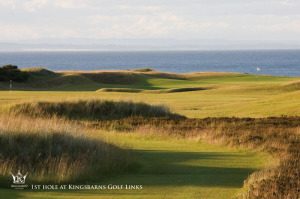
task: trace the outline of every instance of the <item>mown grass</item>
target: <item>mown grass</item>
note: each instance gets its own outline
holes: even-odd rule
[[[134,152],[128,149],[122,149],[119,147],[105,142],[99,139],[91,139],[86,136],[82,128],[61,119],[51,118],[52,119],[31,118],[20,116],[16,117],[11,115],[0,115],[0,185],[3,187],[9,187],[11,182],[6,180],[11,178],[11,173],[15,173],[19,170],[24,173],[30,173],[29,183],[57,183],[70,182],[74,183],[83,182],[103,176],[112,175],[119,173],[131,171],[137,168]]]
[[[251,198],[298,198],[300,193],[299,189],[300,179],[299,169],[300,139],[300,117],[273,117],[271,118],[258,119],[250,118],[216,118],[194,119],[181,119],[177,120],[166,118],[144,119],[146,118],[130,118],[109,122],[101,122],[93,125],[97,127],[111,131],[113,130],[129,132],[135,132],[138,136],[155,138],[162,137],[171,137],[179,139],[204,139],[215,144],[224,144],[231,147],[237,147],[248,148],[270,153],[278,163],[269,168],[264,169],[254,173],[249,177],[245,183],[245,193],[240,197]]]
[[[35,190],[6,190],[0,189],[0,193],[7,198],[42,199],[40,198],[55,199],[71,198],[74,199],[95,199],[102,198],[139,199],[143,198],[148,199],[164,199],[200,198],[211,199],[226,199],[231,198],[241,191],[243,181],[251,173],[260,168],[264,165],[263,160],[264,156],[242,150],[237,150],[206,144],[202,142],[197,142],[185,140],[160,140],[139,138],[131,136],[126,133],[119,133],[108,132],[100,130],[93,133],[93,135],[119,143],[130,143],[132,148],[136,151],[138,160],[141,168],[135,173],[119,175],[107,178],[102,177],[96,181],[92,181],[87,184],[115,184],[119,185],[134,184],[139,184],[143,185],[143,190],[77,190],[61,190],[49,191],[45,190],[41,191]]]
[[[209,86],[213,85],[242,83],[267,84],[281,83],[285,82],[298,80],[300,78],[288,77],[260,76],[247,74],[229,73],[206,72],[198,73],[181,74],[173,73],[166,73],[157,71],[145,70],[117,71],[95,71],[91,72],[81,71],[71,71],[53,72],[43,68],[31,68],[27,69],[21,69],[29,75],[29,80],[25,83],[14,83],[14,89],[19,90],[64,90],[87,91],[85,90],[95,91],[102,88],[129,88],[138,89],[155,90],[164,89],[185,88]],[[1,83],[0,87],[6,90],[8,89],[5,85],[5,83]]]
[[[130,100],[134,102],[145,102],[153,105],[160,104],[166,104],[174,111],[187,117],[195,118],[236,116],[239,117],[262,117],[288,115],[291,116],[300,114],[300,101],[299,78],[295,77],[284,77],[264,76],[244,74],[207,72],[186,74],[165,73],[156,71],[145,72],[127,71],[97,71],[91,72],[77,71],[53,72],[42,69],[28,69],[32,77],[25,83],[13,83],[13,94],[9,96],[9,92],[4,91],[0,91],[0,104],[32,100],[41,101],[45,101],[45,99],[64,100],[67,98],[73,100],[101,99],[114,100]],[[0,87],[4,90],[8,90],[10,86],[6,83],[0,83]],[[93,92],[98,90],[106,92]]]

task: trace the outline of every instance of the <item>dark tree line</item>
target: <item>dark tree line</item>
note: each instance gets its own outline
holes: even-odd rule
[[[13,81],[22,82],[27,80],[29,76],[29,74],[25,72],[22,72],[16,65],[12,65],[10,64],[8,65],[4,65],[0,67],[0,81],[8,81],[12,80]]]

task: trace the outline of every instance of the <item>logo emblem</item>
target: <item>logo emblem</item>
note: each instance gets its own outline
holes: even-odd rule
[[[28,172],[24,175],[23,176],[20,172],[20,169],[16,175],[14,175],[11,173],[13,179],[13,183],[16,184],[25,184],[25,182]]]

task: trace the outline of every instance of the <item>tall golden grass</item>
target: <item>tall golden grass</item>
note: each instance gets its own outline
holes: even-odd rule
[[[134,170],[137,165],[133,151],[129,149],[123,149],[117,146],[110,144],[98,139],[91,139],[85,136],[84,129],[63,119],[55,118],[30,118],[23,116],[15,116],[3,114],[0,117],[0,186],[7,187],[12,182],[6,181],[11,178],[11,173],[15,173],[19,170],[24,173],[28,172],[28,181],[33,182],[46,183],[50,182],[57,183],[67,182],[71,181],[73,183],[82,182],[103,176]]]
[[[183,117],[176,114],[172,113],[168,107],[161,105],[149,105],[145,103],[139,102],[137,103],[129,101],[119,101],[97,100],[96,99],[92,100],[62,101],[54,102],[56,101],[51,102],[43,101],[31,103],[22,103],[10,106],[10,112],[16,114],[22,114],[27,115],[33,117],[47,117],[58,116],[76,120],[93,120],[93,121],[118,119],[135,116],[152,117]]]

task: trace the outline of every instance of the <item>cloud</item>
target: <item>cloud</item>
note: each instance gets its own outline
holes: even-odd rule
[[[298,6],[300,3],[299,1],[295,0],[293,1],[289,0],[285,0],[281,3],[285,6],[292,6],[290,7]]]
[[[90,35],[96,35],[100,37],[110,38],[113,37],[123,37],[127,38],[132,37],[169,37],[170,35],[174,35],[183,33],[188,34],[192,34],[210,31],[210,30],[225,29],[229,27],[229,24],[224,22],[217,22],[202,20],[203,21],[194,20],[190,21],[186,20],[183,16],[176,15],[170,12],[165,13],[161,13],[138,15],[129,15],[115,16],[101,15],[89,16],[87,20],[95,27],[90,29],[91,33]]]
[[[300,32],[300,21],[290,21],[292,22],[284,23],[280,23],[269,25],[257,25],[254,27],[255,29],[260,31],[265,30],[274,32],[283,31]]]
[[[120,8],[122,10],[133,10],[137,11],[135,10],[144,11],[157,11],[161,10],[161,7],[157,6],[140,6],[124,5],[119,5],[118,8]]]
[[[30,0],[32,1],[28,1],[24,3],[24,5],[25,9],[31,12],[33,12],[37,9],[47,5],[48,4],[48,0]]]
[[[10,38],[14,38],[15,40],[32,39],[37,39],[45,37],[48,38],[64,38],[76,36],[76,34],[81,33],[79,30],[67,28],[62,26],[52,27],[45,24],[43,26],[37,25],[10,25],[2,24],[1,22],[0,27],[1,31],[0,32],[0,37],[2,41],[9,40]]]
[[[0,24],[0,30],[1,28],[0,35],[1,39],[8,39],[12,38],[17,39],[25,39],[23,38],[31,39],[40,38],[41,36],[38,30],[38,28],[34,28],[28,25],[14,25]]]
[[[184,29],[187,24],[182,17],[175,15],[171,13],[162,13],[155,15],[134,15],[112,16],[103,16],[99,15],[93,16],[89,16],[88,19],[94,26],[99,26],[102,28],[93,28],[94,33],[98,32],[101,36],[106,37],[118,37],[141,36],[151,36],[149,37],[158,36],[162,36],[167,35],[171,31]]]
[[[120,0],[0,0],[0,18],[5,19],[0,22],[3,28],[0,34],[0,38],[13,40],[19,38],[25,39],[35,37],[73,37],[106,38],[117,37],[136,38],[154,37],[177,38],[181,39],[190,38],[200,38],[249,39],[270,38],[290,38],[298,40],[299,27],[300,15],[299,17],[300,0],[258,0],[248,1],[230,0],[226,1],[216,0],[207,1],[203,0],[167,0],[163,1],[155,0],[151,1],[147,0],[132,0],[128,1]]]
[[[55,0],[54,3],[55,6],[57,7],[73,9],[75,8],[76,9],[80,9],[87,8],[89,7],[87,3],[86,2],[88,1],[78,0]]]
[[[4,6],[9,7],[14,10],[16,9],[16,0],[0,0],[0,4]]]

